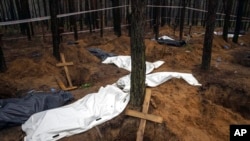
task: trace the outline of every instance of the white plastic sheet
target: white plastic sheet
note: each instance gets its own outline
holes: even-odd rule
[[[174,40],[174,39],[168,36],[165,35],[158,38],[159,39],[164,39],[162,40],[166,39],[170,40]]]
[[[111,85],[107,85],[106,87],[102,87],[97,93],[93,93],[86,96],[72,104],[63,107],[45,111],[32,115],[22,126],[22,130],[28,135],[23,139],[26,141],[54,141],[60,139],[64,137],[83,132],[93,127],[111,119],[121,113],[125,108],[129,101],[129,94],[124,92],[115,86]]]
[[[100,88],[98,92],[90,94],[69,105],[63,107],[45,111],[33,115],[22,125],[22,129],[26,134],[25,141],[55,141],[61,138],[84,132],[90,129],[95,126],[105,122],[113,118],[118,115],[124,110],[128,103],[130,98],[130,74],[119,79],[115,84]],[[146,85],[150,87],[155,87],[163,83],[172,78],[181,78],[191,85],[198,86],[202,85],[195,79],[193,75],[188,73],[168,72],[156,72],[158,73],[146,74]],[[106,59],[106,63],[115,63],[119,67],[129,70],[131,69],[131,60],[130,56],[122,56],[118,57],[110,57]],[[162,61],[158,61],[154,63],[147,63],[147,73],[160,66],[165,62]]]
[[[214,31],[214,34],[217,35],[223,35],[223,32],[218,32]],[[233,38],[234,34],[228,34],[228,38]],[[240,37],[243,35],[238,35]]]
[[[112,57],[109,57],[105,59],[102,63],[107,64],[115,64],[117,67],[125,69],[128,71],[131,71],[131,65],[132,67],[131,60],[131,56],[116,56]],[[152,63],[150,62],[146,62],[146,74],[150,73],[151,72],[155,69],[159,67],[163,64],[164,64],[164,61],[157,61]]]
[[[192,74],[188,73],[169,72],[157,72],[155,73],[154,73],[146,75],[146,85],[150,87],[154,87],[158,86],[163,83],[169,80],[169,79],[176,78],[181,78],[185,80],[188,84],[195,86],[201,86],[201,85],[195,78]],[[123,90],[123,91],[128,92],[130,91],[130,74],[119,79],[116,83],[117,86]]]

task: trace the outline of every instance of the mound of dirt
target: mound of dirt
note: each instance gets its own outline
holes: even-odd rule
[[[237,44],[223,41],[222,36],[214,36],[211,63],[211,69],[205,72],[200,69],[202,55],[204,31],[204,27],[192,27],[191,38],[188,44],[180,48],[158,44],[155,40],[151,40],[154,36],[152,31],[147,31],[145,40],[147,61],[152,61],[162,60],[166,63],[153,72],[168,71],[192,73],[202,85],[202,87],[196,87],[188,85],[184,80],[178,79],[173,79],[155,88],[150,88],[152,91],[152,98],[156,106],[150,105],[148,113],[163,117],[163,124],[147,121],[144,136],[144,140],[150,141],[175,140],[184,140],[201,141],[220,140],[224,141],[229,140],[229,126],[232,124],[250,124],[250,111],[249,107],[250,91],[250,81],[249,68],[244,59],[249,59],[248,54],[250,43],[250,35],[248,34],[239,38],[239,43],[244,42],[244,44]],[[110,53],[121,55],[130,55],[130,38],[125,35],[117,37],[111,32],[106,32],[104,37],[99,37],[99,33],[85,34],[78,35],[80,40],[76,43],[72,41],[73,36],[64,37],[64,42],[59,49],[65,56],[66,62],[73,62],[74,65],[68,66],[73,85],[78,86],[78,89],[71,91],[77,100],[90,93],[95,92],[102,86],[115,83],[122,76],[129,74],[126,70],[120,69],[113,65],[102,64],[100,60],[89,52],[86,48],[93,47],[98,48]],[[34,89],[39,90],[50,90],[50,88],[59,88],[54,76],[56,75],[60,77],[65,85],[68,85],[63,67],[55,67],[58,62],[52,55],[52,48],[50,44],[43,44],[41,49],[35,48],[27,48],[28,52],[22,51],[18,52],[15,48],[11,48],[17,44],[5,42],[9,48],[4,48],[5,53],[10,55],[8,62],[8,72],[0,74],[0,98],[18,97],[18,91]],[[72,141],[86,139],[91,140],[115,140],[124,141],[136,139],[136,133],[138,129],[140,119],[127,116],[123,113],[115,118],[84,133],[61,139],[63,141]],[[0,137],[2,141],[17,140],[22,140],[23,135],[20,127],[16,127],[0,131]],[[160,29],[160,35],[167,35],[178,40],[178,31],[174,32],[172,28],[167,26]],[[23,40],[19,42],[26,45],[32,46],[31,42],[27,43]],[[14,49],[16,57],[11,58]],[[32,56],[38,51],[39,57]],[[141,107],[135,109],[140,111]],[[129,105],[128,108],[134,108]]]

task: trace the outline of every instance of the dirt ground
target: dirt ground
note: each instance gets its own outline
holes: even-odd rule
[[[213,51],[210,70],[206,72],[200,70],[204,34],[204,28],[195,26],[192,30],[192,37],[186,46],[180,48],[162,45],[152,40],[154,34],[150,31],[147,31],[145,42],[146,46],[146,53],[147,61],[151,61],[164,60],[165,64],[153,72],[168,71],[192,73],[202,85],[201,87],[191,86],[181,79],[172,79],[155,88],[150,88],[152,91],[152,97],[157,107],[149,106],[149,113],[163,117],[164,122],[160,124],[147,121],[144,137],[144,141],[174,141],[178,140],[185,141],[229,141],[229,124],[250,124],[250,73],[249,69],[250,65],[250,33],[239,38],[239,44],[235,44],[230,41],[228,43],[224,41],[221,36],[214,36]],[[4,41],[4,54],[6,58],[8,68],[7,72],[0,74],[0,98],[21,97],[27,91],[32,89],[37,90],[48,91],[52,88],[59,88],[54,76],[60,77],[67,86],[66,78],[62,68],[55,66],[59,62],[52,56],[51,37],[46,37],[44,42],[43,37],[36,37],[31,41],[26,41],[26,39],[20,39],[8,41]],[[86,48],[92,47],[99,48],[105,51],[119,55],[130,55],[130,40],[125,31],[121,37],[116,37],[111,30],[105,32],[105,37],[101,38],[98,33],[90,33],[79,34],[80,38],[77,44],[72,44],[74,42],[71,35],[64,36],[60,51],[64,53],[67,62],[72,62],[75,64],[69,67],[69,70],[73,85],[78,86],[78,89],[71,91],[76,100],[83,97],[87,94],[95,92],[102,86],[115,83],[121,77],[130,73],[125,70],[120,69],[113,65],[102,64],[101,60],[89,53]],[[131,141],[136,139],[136,134],[139,124],[139,119],[127,116],[123,114],[103,124],[98,126],[100,133],[94,128],[86,132],[69,137],[61,139],[63,141],[81,141],[86,139],[90,141]],[[0,131],[0,135],[1,141],[14,141],[23,140],[24,134],[19,126]],[[174,35],[170,27],[165,27],[160,30],[160,35],[167,35],[173,38],[177,39],[178,32]]]

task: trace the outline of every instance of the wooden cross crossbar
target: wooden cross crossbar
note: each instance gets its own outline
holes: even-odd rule
[[[72,85],[72,82],[70,77],[68,68],[67,66],[73,65],[73,62],[67,62],[66,63],[65,58],[63,53],[60,53],[60,55],[62,63],[59,63],[55,65],[58,67],[64,67],[65,72],[66,76],[69,86],[70,87],[66,88],[62,81],[58,78],[60,77],[56,77],[56,79],[58,83],[61,88],[61,89],[65,90],[69,90],[76,89],[77,87]]]
[[[150,114],[148,114],[148,112],[151,96],[151,91],[150,89],[146,89],[146,94],[144,100],[142,112],[140,112],[132,110],[127,109],[125,112],[125,114],[131,116],[141,118],[139,128],[137,132],[137,137],[136,141],[143,141],[143,137],[146,124],[146,120],[149,120],[154,122],[161,123],[163,122],[163,118],[162,117]]]

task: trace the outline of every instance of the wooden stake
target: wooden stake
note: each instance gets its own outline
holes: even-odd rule
[[[137,132],[137,137],[136,141],[143,141],[143,138],[146,124],[146,120],[149,120],[154,122],[161,123],[163,122],[163,118],[162,117],[150,114],[148,114],[148,111],[150,103],[151,95],[151,91],[150,89],[146,89],[146,92],[144,100],[142,112],[139,112],[132,110],[127,109],[125,112],[125,114],[131,116],[141,118],[139,128]]]
[[[151,91],[150,89],[146,89],[146,94],[144,100],[143,106],[142,113],[146,114],[148,112],[150,101],[151,95]],[[140,122],[139,128],[137,132],[137,140],[135,141],[143,141],[143,137],[145,129],[146,124],[146,120],[145,119],[141,119]]]
[[[58,78],[60,77],[56,77],[58,83],[60,87],[64,90],[69,90],[76,89],[77,87],[72,85],[72,82],[70,77],[68,67],[66,66],[73,65],[73,62],[67,62],[66,63],[65,58],[63,53],[60,53],[60,58],[61,56],[62,63],[59,63],[55,65],[59,67],[63,66],[65,71],[67,80],[69,85],[69,88],[66,88],[62,81]]]
[[[70,87],[66,88],[66,87],[62,81],[58,76],[54,76],[60,88],[65,91],[76,89],[78,88],[75,86]]]
[[[127,109],[125,112],[125,114],[131,116],[147,120],[154,122],[161,123],[163,122],[163,118],[162,117],[150,114],[148,114],[140,112],[133,110]]]

